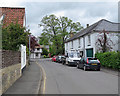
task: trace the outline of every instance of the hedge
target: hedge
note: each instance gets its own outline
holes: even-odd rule
[[[120,69],[120,52],[106,52],[104,53],[97,53],[96,52],[95,57],[98,58],[102,66],[115,69]]]

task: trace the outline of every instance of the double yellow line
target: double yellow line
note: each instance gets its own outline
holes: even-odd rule
[[[39,64],[38,63],[36,60],[36,65],[37,63],[40,68],[41,68],[43,75],[42,73],[43,77],[42,75],[43,83],[43,87],[42,94],[45,94],[46,82],[46,73],[43,67]]]

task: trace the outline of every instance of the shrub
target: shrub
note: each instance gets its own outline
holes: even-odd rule
[[[46,58],[46,55],[43,55],[44,58]]]
[[[99,59],[102,66],[115,69],[120,69],[120,52],[106,52],[104,53],[96,53],[95,56],[96,57]]]

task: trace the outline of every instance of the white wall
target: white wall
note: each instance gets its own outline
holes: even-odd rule
[[[21,69],[23,69],[26,65],[26,46],[21,45]]]

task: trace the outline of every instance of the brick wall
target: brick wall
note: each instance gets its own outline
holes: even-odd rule
[[[13,65],[20,63],[21,63],[21,53],[18,51],[4,50],[2,50],[2,68],[3,68]]]
[[[3,68],[13,65],[20,63],[21,63],[21,52],[17,51],[6,50],[2,50],[2,66],[1,67]]]

